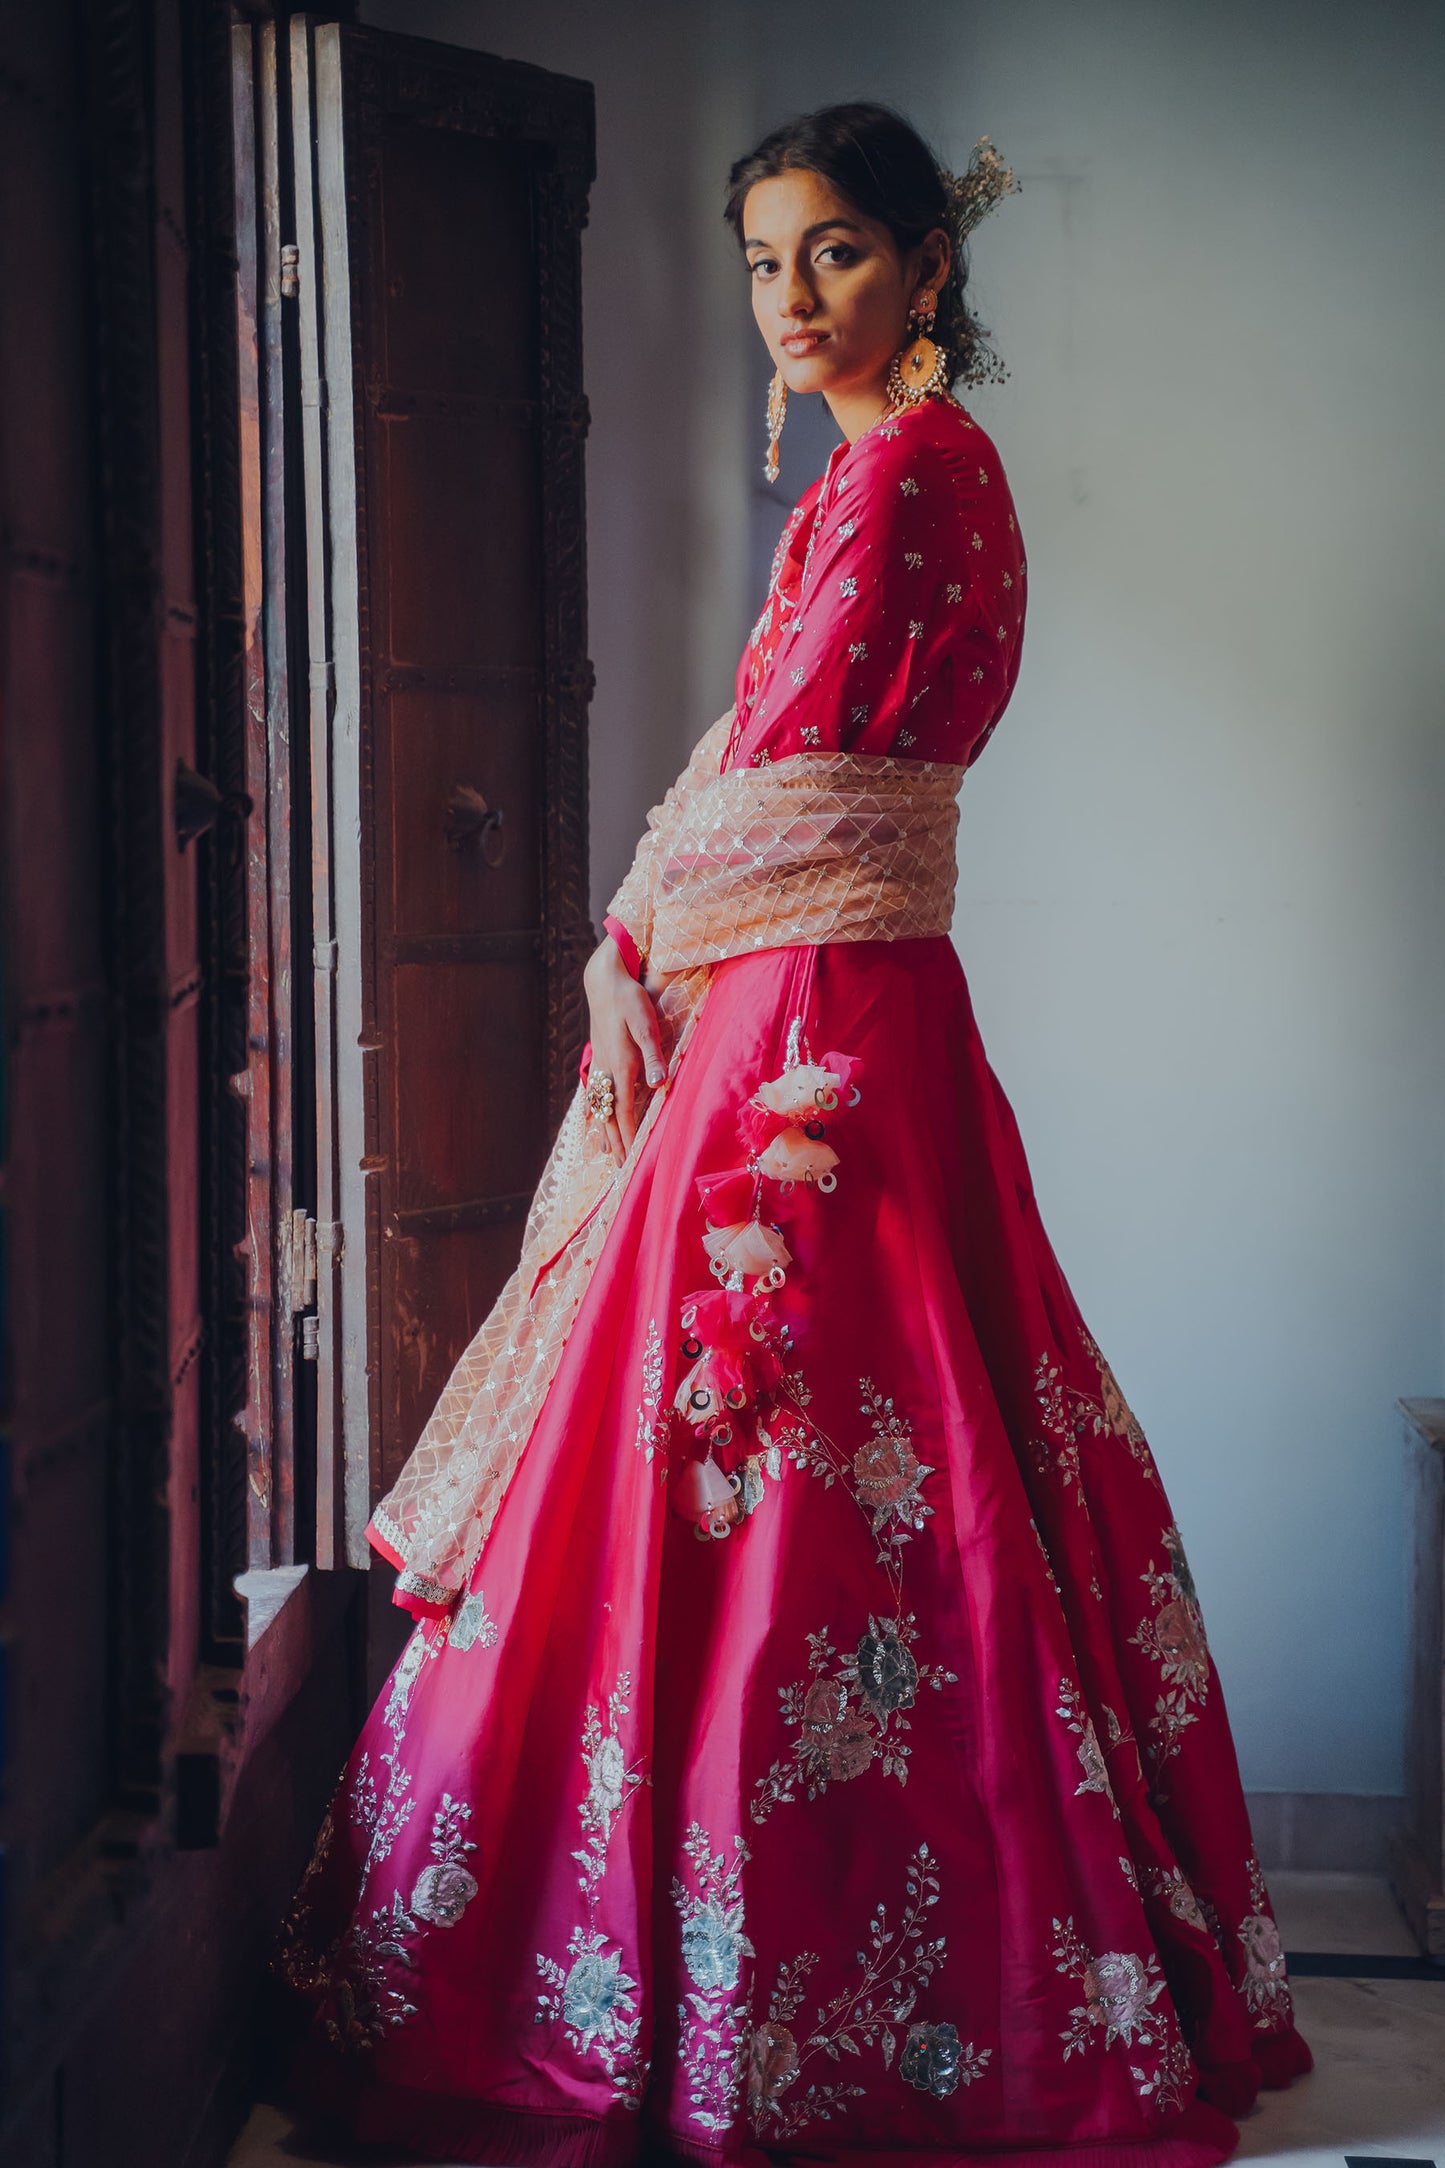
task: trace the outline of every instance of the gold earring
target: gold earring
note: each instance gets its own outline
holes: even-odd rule
[[[775,483],[779,472],[778,444],[786,413],[787,389],[781,370],[777,368],[771,381],[767,404],[768,449],[765,465],[765,477],[770,484]]]
[[[904,347],[893,359],[886,386],[888,410],[893,413],[905,406],[915,405],[928,396],[947,390],[947,351],[935,343],[930,335],[937,306],[937,295],[926,288],[919,300],[909,311],[909,337]]]

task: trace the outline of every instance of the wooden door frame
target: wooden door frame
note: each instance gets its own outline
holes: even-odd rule
[[[318,1122],[318,1557],[362,1567],[370,1561],[363,1530],[381,1486],[380,1317],[377,1062],[383,1027],[371,840],[376,691],[369,667],[365,297],[350,272],[353,245],[375,214],[375,163],[369,148],[382,124],[400,119],[489,139],[537,143],[547,156],[535,175],[533,199],[540,299],[537,361],[542,501],[544,824],[541,865],[548,1123],[555,1129],[572,1094],[584,1028],[581,970],[593,943],[587,892],[587,715],[594,679],[586,648],[584,445],[590,416],[581,380],[581,237],[595,162],[592,86],[524,64],[367,29],[294,17],[290,28],[293,136],[300,152],[314,135],[318,156],[312,173],[298,166],[298,237],[302,258],[303,413],[318,413],[320,432],[308,431],[308,530],[327,534],[325,612],[311,615],[312,804],[320,811],[313,856],[317,1004]],[[322,298],[319,323],[307,321],[308,262],[322,268],[308,283]],[[326,309],[324,296],[345,292],[350,310]],[[308,181],[316,233],[306,236]]]

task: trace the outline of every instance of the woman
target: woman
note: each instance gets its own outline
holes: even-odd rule
[[[587,972],[592,1061],[534,1204],[519,1272],[459,1365],[417,1450],[371,1527],[419,1624],[352,1757],[288,1926],[284,1970],[314,2002],[319,2059],[310,2079],[362,2135],[447,2159],[605,2165],[639,2156],[1053,2158],[1191,2168],[1225,2159],[1257,2091],[1308,2070],[1195,1589],[1150,1449],[1076,1308],[1041,1226],[1012,1113],[985,1059],[950,938],[956,789],[1007,705],[1018,669],[1027,566],[999,452],[948,388],[997,371],[964,298],[963,235],[1012,182],[986,143],[959,182],[884,108],[832,107],[779,130],[733,170],[729,203],[774,377],[769,471],[789,391],[824,395],[844,438],[785,526],[735,696],[652,821]]]

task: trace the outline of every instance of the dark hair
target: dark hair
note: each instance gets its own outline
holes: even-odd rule
[[[989,344],[989,333],[966,302],[967,255],[955,232],[939,162],[922,137],[901,114],[877,102],[835,104],[796,117],[770,132],[751,153],[735,162],[730,171],[724,217],[744,244],[743,206],[750,188],[793,169],[817,172],[862,213],[889,229],[902,254],[917,245],[930,231],[942,226],[954,244],[950,271],[939,293],[933,336],[948,351],[951,376],[973,383],[1006,375]]]

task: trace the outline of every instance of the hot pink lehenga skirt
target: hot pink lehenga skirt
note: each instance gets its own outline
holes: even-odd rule
[[[721,964],[616,1217],[549,1393],[463,1601],[448,1619],[420,1623],[360,1735],[285,1929],[281,1969],[311,2007],[302,2089],[366,2137],[439,2159],[607,2168],[640,2158],[1008,2161],[1197,2168],[1226,2158],[1254,2094],[1309,2069],[1187,1557],[1148,1445],[1080,1315],[1039,1221],[1016,1124],[984,1054],[952,944],[934,939],[768,951]],[[788,1330],[778,1394],[787,1411],[742,1471],[750,1510],[725,1539],[704,1540],[672,1506],[695,1436],[671,1404],[689,1361],[681,1314],[710,1280],[697,1180],[739,1163],[738,1110],[783,1064],[799,1043],[859,1059],[858,1098],[829,1125],[837,1186],[800,1187],[784,1232],[793,1263],[772,1307]]]

